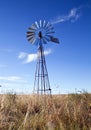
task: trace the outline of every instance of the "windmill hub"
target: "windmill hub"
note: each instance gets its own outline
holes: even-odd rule
[[[39,31],[38,35],[40,39],[43,38],[42,33],[43,32]]]

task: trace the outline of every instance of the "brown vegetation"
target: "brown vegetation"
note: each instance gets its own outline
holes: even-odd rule
[[[6,94],[4,95],[0,95],[0,130],[91,130],[91,95],[85,92],[81,93],[83,94],[77,94],[59,95],[55,95],[51,97],[47,96],[27,95],[18,95],[11,93]]]

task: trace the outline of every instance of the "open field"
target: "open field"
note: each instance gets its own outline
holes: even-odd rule
[[[27,95],[18,95],[11,93],[0,95],[0,130],[91,130],[91,94],[89,94],[85,92],[79,94],[57,95],[53,95],[52,98],[48,96],[42,97],[44,96]]]

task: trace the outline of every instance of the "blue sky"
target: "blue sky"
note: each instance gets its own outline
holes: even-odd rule
[[[3,87],[0,87],[0,92],[4,93],[9,91],[13,91],[19,93],[31,93],[32,91],[34,81],[34,77],[36,62],[34,55],[36,58],[37,47],[32,45],[27,41],[26,36],[27,28],[31,26],[35,21],[42,20],[50,21],[53,25],[55,30],[55,37],[59,38],[60,44],[58,45],[50,42],[46,45],[44,47],[47,54],[46,57],[47,66],[49,77],[50,82],[53,93],[69,93],[84,89],[91,93],[91,1],[89,0],[12,0],[0,0],[0,83]]]

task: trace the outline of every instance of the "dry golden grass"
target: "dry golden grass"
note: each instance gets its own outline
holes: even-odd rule
[[[0,95],[0,130],[91,130],[91,95],[85,92],[81,93],[83,94],[78,94],[58,95],[53,95],[52,97],[48,96],[27,95],[18,95],[11,93],[6,94],[4,95]]]

